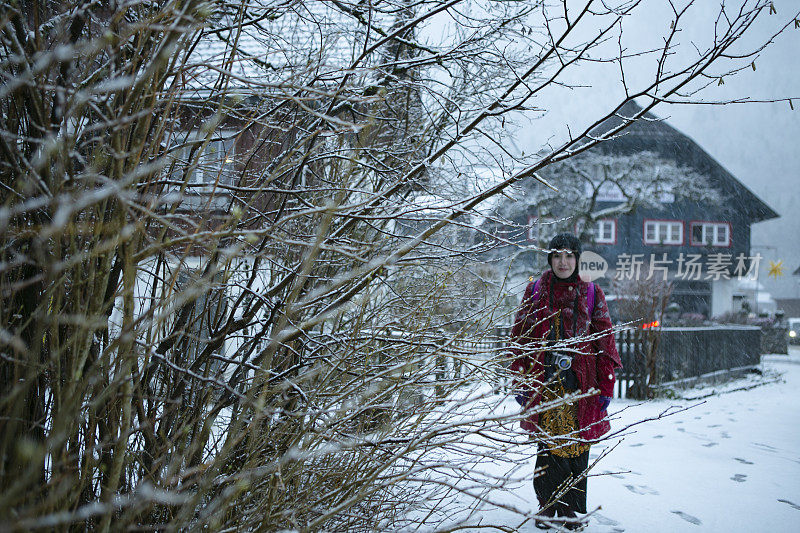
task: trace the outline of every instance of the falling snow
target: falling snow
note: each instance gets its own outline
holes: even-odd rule
[[[595,533],[696,531],[701,532],[795,532],[800,518],[800,403],[800,347],[791,347],[789,355],[767,355],[762,358],[761,374],[727,384],[723,387],[683,391],[683,399],[660,399],[644,402],[615,399],[611,411],[616,429],[635,424],[621,435],[591,449],[592,460],[609,451],[596,465],[589,481],[589,523],[584,531]],[[536,502],[531,483],[532,467],[530,463],[514,476],[521,480],[490,496],[497,505],[485,505],[470,518],[471,525],[500,524],[522,531],[537,531],[531,519],[500,507],[504,505],[521,511],[536,512]],[[480,469],[493,476],[507,466],[499,464],[483,464]],[[504,404],[509,410],[516,407],[512,399]],[[664,411],[675,412],[669,416],[658,418]]]

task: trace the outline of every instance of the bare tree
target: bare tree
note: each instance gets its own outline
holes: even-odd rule
[[[630,330],[626,336],[630,346],[638,347],[628,361],[634,366],[628,370],[633,374],[633,386],[628,390],[629,397],[643,399],[653,397],[653,388],[658,382],[658,360],[660,333],[660,326],[664,321],[665,312],[672,293],[672,283],[651,276],[647,278],[614,280],[612,284],[616,295],[617,312],[621,320],[627,324]]]
[[[614,155],[587,151],[558,165],[550,166],[544,174],[548,182],[556,186],[558,191],[534,184],[529,199],[522,200],[543,217],[555,219],[557,214],[570,226],[578,229],[589,243],[594,238],[591,231],[599,220],[621,216],[642,208],[659,209],[663,202],[694,201],[716,203],[721,201],[720,193],[711,186],[707,178],[693,170],[680,167],[650,152],[643,152],[633,155]]]
[[[593,243],[597,237],[600,221],[633,213],[638,209],[661,209],[665,203],[696,201],[714,204],[722,202],[722,196],[710,183],[708,178],[691,169],[679,166],[651,152],[645,151],[634,155],[604,154],[594,149],[549,166],[540,173],[547,183],[530,178],[519,184],[512,193],[501,199],[494,215],[490,217],[487,226],[507,232],[506,238],[510,243],[528,242],[539,248],[545,247],[551,237],[560,232],[576,233],[585,243]],[[507,249],[498,251],[514,257],[527,252],[526,248],[518,248],[514,254],[508,254]],[[515,273],[521,268],[526,271],[530,267],[527,262],[512,268]]]
[[[394,529],[440,519],[454,490],[482,502],[511,477],[469,488],[471,466],[485,457],[520,459],[519,438],[507,433],[517,414],[487,408],[501,401],[489,392],[505,378],[477,342],[494,323],[492,301],[476,303],[449,330],[418,308],[443,313],[461,312],[447,291],[420,292],[417,268],[448,264],[473,244],[431,239],[504,189],[621,131],[628,121],[587,144],[584,133],[532,158],[516,158],[503,147],[513,115],[530,107],[537,94],[583,64],[593,50],[620,32],[624,17],[643,2],[529,3],[449,0],[208,2],[163,0],[150,2],[2,2],[0,22],[0,199],[0,512],[11,529],[250,529],[355,530]],[[678,68],[664,69],[594,119],[596,126],[632,98],[645,98],[643,113],[704,79],[740,69],[759,48],[732,56],[730,49],[770,3],[741,1],[741,10],[726,10],[711,45]],[[658,61],[668,60],[686,11],[677,9]],[[434,382],[443,354],[470,369]],[[407,233],[398,221],[424,211],[427,224]],[[581,39],[581,28],[598,25],[600,32]],[[487,395],[473,387],[488,382]]]

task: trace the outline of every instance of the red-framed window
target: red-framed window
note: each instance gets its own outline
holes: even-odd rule
[[[643,236],[643,242],[647,245],[655,245],[659,244],[670,245],[682,245],[684,242],[684,225],[683,221],[677,220],[668,220],[644,219]]]
[[[617,219],[601,219],[596,221],[594,225],[587,231],[592,237],[592,242],[596,244],[616,244],[617,236]],[[579,235],[582,233],[583,223],[580,222],[575,224],[575,233]]]
[[[597,221],[595,226],[592,230],[595,244],[615,244],[617,239],[617,223],[616,219],[602,219]]]
[[[690,224],[690,241],[693,246],[731,247],[731,227],[730,223],[724,222],[702,221],[692,221]]]

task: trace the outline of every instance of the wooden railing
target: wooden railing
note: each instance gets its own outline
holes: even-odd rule
[[[618,382],[618,396],[623,397],[646,398],[654,387],[689,378],[694,378],[724,370],[740,369],[757,365],[760,360],[761,329],[756,326],[715,326],[711,327],[677,328],[664,327],[653,331],[629,330],[616,333],[617,346],[624,366],[617,374]],[[657,343],[652,368],[648,367],[647,356],[650,345],[655,339]]]
[[[755,367],[760,361],[761,328],[754,326],[732,326],[724,326],[681,328],[663,327],[652,330],[628,329],[615,332],[616,343],[623,365],[616,373],[617,382],[616,397],[646,399],[658,387],[689,378],[695,378],[721,371]],[[478,349],[489,353],[493,350],[500,352],[508,349],[509,327],[497,327],[493,336],[474,346]],[[655,352],[649,350],[655,344]],[[649,362],[648,353],[653,353]]]

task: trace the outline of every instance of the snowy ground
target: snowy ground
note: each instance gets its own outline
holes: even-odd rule
[[[673,415],[634,426],[622,437],[591,449],[592,458],[616,444],[615,449],[598,463],[589,482],[588,502],[591,515],[586,532],[600,533],[623,532],[800,532],[800,348],[792,347],[789,355],[770,355],[762,358],[763,376],[739,380],[717,388],[692,389],[683,394],[695,400],[658,400],[642,403],[615,399],[610,412],[617,412],[616,428],[654,417],[668,409],[692,407]],[[481,522],[507,525],[520,531],[538,531],[532,522],[505,510],[488,507],[480,510]],[[523,509],[535,510],[536,502],[530,482],[525,480],[504,493],[492,495],[495,500]]]

